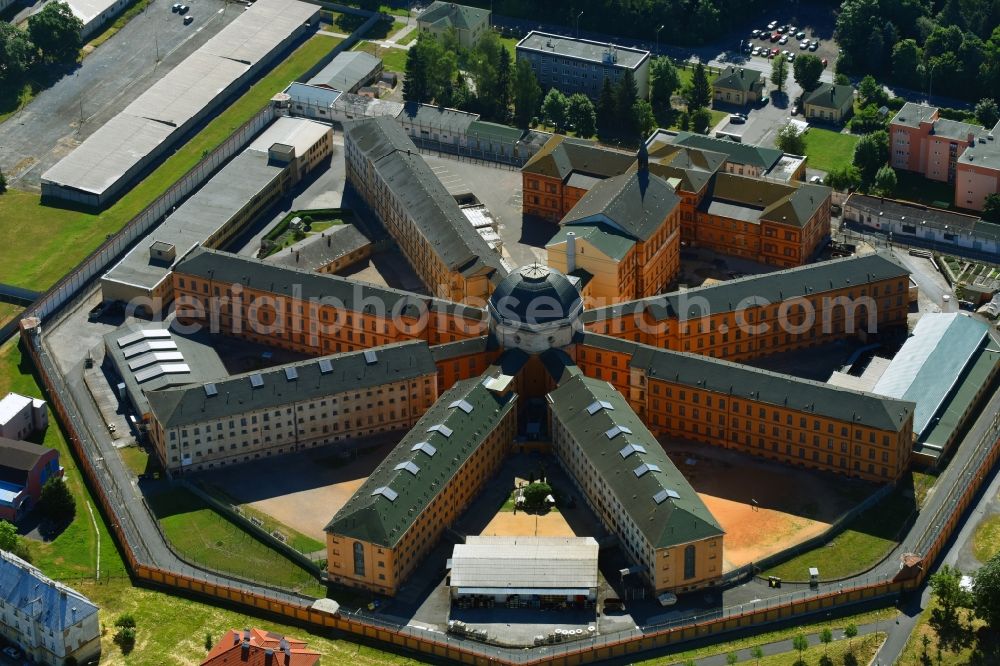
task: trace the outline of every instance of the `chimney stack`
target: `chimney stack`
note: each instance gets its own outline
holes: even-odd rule
[[[566,263],[567,273],[573,273],[576,269],[576,261],[575,250],[576,236],[575,232],[569,231],[571,232],[567,232],[567,239],[566,254],[567,258]]]

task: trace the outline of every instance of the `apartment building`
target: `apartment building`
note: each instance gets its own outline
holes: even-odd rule
[[[460,45],[466,49],[473,49],[478,43],[481,38],[490,28],[491,23],[490,19],[491,14],[490,10],[439,0],[435,0],[417,16],[417,25],[419,31],[439,38],[453,30]]]
[[[508,271],[498,252],[492,249],[461,212],[456,201],[447,191],[427,165],[399,123],[391,118],[379,117],[345,123],[345,156],[347,180],[397,243],[413,269],[431,293],[454,301],[484,304],[494,286]]]
[[[26,439],[35,433],[44,431],[48,426],[48,412],[47,403],[43,400],[9,392],[0,401],[0,437],[18,440]]]
[[[329,126],[304,119],[281,117],[156,227],[100,279],[104,299],[125,301],[150,314],[160,313],[173,299],[171,269],[176,261],[196,246],[218,248],[231,241],[332,153],[332,130]]]
[[[792,465],[834,473],[880,483],[896,481],[908,468],[913,446],[914,403],[790,376],[694,354],[686,354],[601,335],[585,334],[576,350],[576,362],[587,376],[608,381],[627,398],[644,423],[656,434],[707,443]]]
[[[663,293],[680,271],[680,229],[681,201],[670,183],[649,171],[648,159],[642,146],[636,169],[620,176],[614,176],[596,184],[561,221],[560,229],[546,245],[548,265],[569,275],[579,276],[584,284],[583,295],[592,303],[608,304]]]
[[[559,222],[593,186],[602,180],[625,173],[635,163],[635,154],[596,146],[590,142],[568,138],[563,135],[553,135],[542,147],[522,168],[522,210],[525,215],[535,216],[551,222]]]
[[[151,411],[149,432],[156,451],[165,468],[174,472],[199,471],[293,452],[326,444],[349,443],[375,434],[410,428],[437,399],[437,369],[426,343],[417,341],[385,346],[378,349],[338,354],[220,379],[216,381],[154,391],[147,395]]]
[[[640,569],[640,574],[656,592],[684,592],[712,585],[720,580],[723,570],[724,532],[691,486],[673,464],[653,435],[619,391],[608,382],[578,375],[564,382],[547,396],[550,409],[552,444],[559,461],[573,479],[589,505],[608,530],[616,534],[625,552]]]
[[[81,664],[99,661],[101,650],[100,638],[102,633],[98,607],[87,598],[71,588],[44,575],[39,569],[10,553],[0,550],[0,637],[20,647],[26,659],[47,666],[63,666],[70,658]]]
[[[581,318],[587,330],[671,350],[733,360],[745,360],[851,337],[866,340],[887,332],[905,330],[910,299],[908,270],[887,254],[876,253],[831,260],[806,266],[747,277],[627,303],[584,311]]]
[[[730,104],[745,105],[754,104],[760,101],[764,93],[765,83],[761,73],[756,70],[733,66],[729,66],[722,70],[712,84],[714,100]]]
[[[516,61],[525,60],[529,62],[543,91],[555,88],[568,96],[580,92],[596,101],[599,97],[606,78],[613,86],[618,84],[626,72],[630,71],[635,79],[639,98],[648,99],[650,52],[634,48],[535,31],[530,31],[516,46]]]
[[[329,577],[332,582],[392,596],[435,545],[446,527],[450,526],[476,496],[507,454],[516,435],[516,393],[495,387],[488,376],[461,381],[443,394],[336,514],[326,527]]]
[[[55,449],[28,442],[0,437],[0,519],[15,523],[28,514],[39,502],[44,484],[51,478],[60,478],[64,472],[59,463],[59,452]]]
[[[889,124],[890,147],[890,163],[895,168],[919,173],[928,179],[955,184],[955,206],[973,210],[983,210],[986,196],[1000,192],[1000,123],[990,129],[941,117],[938,107],[907,102],[894,117]]]
[[[346,279],[342,277],[276,265],[272,263],[219,251],[196,248],[175,266],[172,274],[176,296],[175,314],[181,324],[199,323],[214,332],[312,355],[328,354],[363,349],[408,340],[423,340],[432,345],[481,336],[488,330],[483,309]]]

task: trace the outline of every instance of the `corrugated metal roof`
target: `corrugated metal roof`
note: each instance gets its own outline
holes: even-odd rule
[[[591,537],[535,537],[531,536],[503,537],[480,536],[467,538],[466,543],[455,545],[452,557],[451,585],[467,593],[477,593],[463,588],[484,588],[494,592],[499,589],[509,593],[519,593],[518,590],[531,590],[527,593],[540,594],[545,589],[573,590],[574,594],[587,594],[588,590],[598,586],[598,542]]]

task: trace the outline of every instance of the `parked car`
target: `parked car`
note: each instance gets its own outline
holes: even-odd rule
[[[766,106],[769,102],[769,97],[767,96],[763,96],[760,100],[760,106]]]
[[[789,53],[785,56],[788,62],[793,62],[795,58],[796,53]]]
[[[176,13],[179,12],[181,5],[182,7],[181,3],[176,3],[172,5],[172,12]]]
[[[773,57],[777,57],[780,53],[779,49],[776,48],[772,48],[770,57],[775,58]]]
[[[806,37],[806,33],[803,31],[797,31],[795,35],[796,39],[802,40]]]
[[[751,34],[752,38],[755,38],[759,36],[761,32],[760,30],[756,29],[754,29]]]
[[[759,39],[763,40],[767,40],[769,39],[771,35],[770,31],[762,30],[759,35]]]
[[[823,179],[821,177],[817,176],[812,176],[809,180],[810,183],[817,184],[821,184],[823,183]]]
[[[751,52],[752,55],[757,56],[761,54],[761,47],[759,46],[754,46]]]
[[[770,41],[773,43],[778,41],[781,37],[781,34],[777,32],[773,32],[770,37]]]
[[[186,5],[182,5],[178,8],[178,13],[182,15],[187,13],[189,11],[189,7]]]
[[[783,35],[779,40],[779,44],[783,45],[788,43],[788,37],[787,35]]]
[[[187,15],[189,16],[185,16],[183,21],[185,26],[186,25],[190,25],[192,23],[194,19],[193,15]]]
[[[743,124],[746,122],[746,118],[738,114],[732,114],[729,118],[730,124]]]
[[[799,49],[802,50],[806,50],[809,46],[808,42],[802,41],[799,45]]]
[[[773,30],[778,26],[777,21],[771,21],[767,26],[768,31],[769,30]]]
[[[808,46],[809,51],[814,52],[818,49],[818,42],[814,41],[810,43],[809,48]]]

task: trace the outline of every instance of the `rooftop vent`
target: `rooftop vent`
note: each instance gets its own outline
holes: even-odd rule
[[[627,458],[634,453],[644,454],[648,452],[641,444],[630,443],[619,451],[622,458]]]
[[[432,458],[435,455],[437,451],[435,447],[427,442],[420,442],[411,447],[411,451],[421,451]]]
[[[648,472],[660,472],[661,470],[657,465],[650,463],[644,463],[633,470],[636,477],[640,478]]]
[[[318,364],[321,374],[327,374],[332,372],[332,365],[329,359],[319,359]]]
[[[453,409],[458,408],[467,414],[471,413],[473,410],[473,406],[465,400],[457,400],[450,403],[449,408]]]
[[[208,383],[204,385],[204,390],[207,397],[212,397],[218,394],[217,386],[213,383]]]
[[[609,439],[613,439],[617,436],[622,433],[629,434],[633,434],[631,429],[626,426],[621,426],[617,425],[605,432],[606,437]]]
[[[405,470],[415,476],[419,472],[420,468],[414,462],[410,461],[406,461],[396,465],[394,469],[398,471],[399,470]]]
[[[386,485],[375,489],[370,495],[375,496],[381,495],[393,503],[398,496],[398,493]]]
[[[436,432],[447,438],[451,436],[453,432],[453,430],[446,426],[442,424],[436,424],[427,429],[427,433]]]
[[[364,357],[367,365],[371,365],[376,363],[378,359],[375,351],[369,350],[364,352]]]
[[[290,381],[296,380],[298,377],[298,373],[296,368],[292,366],[287,366],[284,370],[285,375],[287,380]]]
[[[263,386],[264,382],[262,377],[259,373],[255,373],[250,376],[250,380],[252,388],[258,388]]]
[[[601,400],[602,401],[596,401],[589,405],[587,409],[588,414],[593,415],[602,410],[603,409],[610,410],[614,409],[613,405],[609,402]]]

